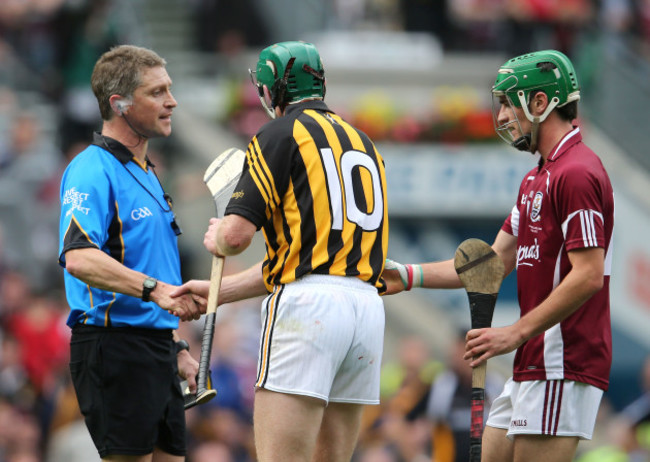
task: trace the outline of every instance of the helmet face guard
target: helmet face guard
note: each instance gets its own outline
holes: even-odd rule
[[[269,93],[264,91],[264,86],[257,81],[256,73],[257,72],[249,68],[249,76],[258,93],[258,96],[262,105],[262,106],[269,116],[273,119],[275,118],[275,114],[271,106],[270,101],[267,101],[267,93]]]
[[[537,147],[537,139],[539,124],[545,120],[553,109],[580,99],[580,89],[573,66],[569,59],[559,51],[551,50],[545,50],[524,55],[511,59],[500,67],[494,86],[492,88],[493,112],[493,119],[496,132],[502,139],[520,150],[535,152]],[[529,105],[532,95],[540,91],[547,95],[549,103],[545,111],[540,115],[535,116],[530,112]],[[505,103],[509,106],[516,120],[500,125],[498,121],[498,115],[501,108]],[[531,133],[524,134],[519,121],[516,116],[515,108],[521,108],[525,116],[532,124]],[[509,128],[513,123],[517,123],[521,136],[514,141]]]
[[[274,109],[278,104],[278,100],[281,92],[276,91],[275,93],[257,79],[257,71],[249,70],[249,75],[258,92],[258,96],[263,107],[271,119],[276,119],[276,114]],[[282,84],[277,84],[281,81],[280,79],[273,85],[277,88]],[[268,61],[268,67],[274,67],[272,62]],[[286,83],[286,77],[284,80]]]
[[[255,71],[249,70],[252,82],[256,87],[262,105],[271,118],[275,118],[275,107],[284,107],[289,104],[312,98],[323,98],[325,94],[325,82],[323,65],[317,50],[311,43],[293,41],[295,42],[282,42],[266,48],[261,52]]]
[[[507,143],[520,150],[528,151],[530,148],[530,136],[524,135],[523,129],[515,111],[515,104],[506,93],[498,95],[492,92],[492,112],[495,131],[500,138]],[[498,120],[499,114],[503,106],[508,106],[513,116],[514,120],[510,120],[500,125]],[[521,135],[519,138],[515,139],[511,131],[512,125]]]

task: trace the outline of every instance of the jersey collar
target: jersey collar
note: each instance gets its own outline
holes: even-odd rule
[[[555,161],[566,152],[569,148],[582,140],[582,136],[579,127],[575,126],[572,130],[563,137],[553,150],[546,161]]]
[[[331,111],[328,107],[323,100],[308,100],[310,101],[299,102],[301,103],[291,104],[287,105],[285,111],[285,115],[287,115],[294,111],[298,110],[303,111],[308,109],[312,109],[331,112]]]
[[[120,162],[125,165],[131,161],[135,161],[134,157],[130,150],[120,142],[112,138],[105,136],[98,132],[93,132],[93,144],[111,153]],[[154,164],[146,157],[144,157],[148,166],[154,167]]]

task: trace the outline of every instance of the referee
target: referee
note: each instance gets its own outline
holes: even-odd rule
[[[244,252],[257,230],[262,229],[266,243],[266,259],[242,273],[224,278],[219,299],[221,303],[267,294],[261,307],[262,325],[254,410],[254,426],[257,456],[261,462],[296,460],[349,461],[355,448],[364,404],[379,404],[379,374],[383,347],[384,309],[380,294],[384,287],[381,275],[387,251],[388,227],[384,162],[370,139],[328,108],[323,99],[325,92],[324,69],[318,51],[312,44],[294,41],[275,44],[262,50],[255,71],[250,71],[262,103],[273,120],[264,125],[248,145],[246,166],[222,220],[212,219],[203,244],[215,255],[228,256]],[[207,281],[190,281],[176,293],[190,292],[206,296]]]
[[[70,369],[80,409],[95,445],[103,460],[138,462],[182,462],[185,458],[185,429],[184,402],[177,375],[185,377],[194,389],[198,363],[188,353],[187,343],[180,341],[175,332],[180,319],[188,320],[200,317],[199,308],[189,295],[173,299],[169,294],[181,281],[177,236],[180,232],[171,209],[171,201],[163,189],[147,156],[148,140],[155,137],[167,137],[171,132],[171,115],[176,106],[164,60],[154,52],[145,48],[123,45],[104,53],[94,67],[91,82],[103,120],[102,131],[94,134],[93,143],[72,160],[62,177],[59,263],[63,266],[66,295],[70,310],[67,324],[72,328]]]

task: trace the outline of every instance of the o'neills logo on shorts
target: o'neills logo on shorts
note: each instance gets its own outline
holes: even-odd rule
[[[525,419],[519,419],[515,420],[512,420],[510,424],[511,427],[526,427],[527,425],[527,420]]]

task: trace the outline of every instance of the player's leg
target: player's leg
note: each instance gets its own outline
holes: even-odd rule
[[[349,292],[350,302],[354,315],[354,334],[342,362],[332,383],[329,404],[326,408],[313,459],[314,462],[342,462],[350,460],[354,451],[360,429],[364,405],[379,405],[379,386],[381,362],[383,350],[383,336],[385,320],[382,300],[368,284],[359,284],[353,282],[355,289]]]
[[[260,462],[308,462],[314,450],[325,407],[325,402],[319,399],[303,396],[275,392],[263,389],[257,389],[255,394],[254,413],[254,433],[257,456]]]
[[[506,462],[513,461],[513,442],[506,437],[507,431],[508,430],[489,426],[485,426],[482,439],[482,462]]]
[[[289,284],[277,287],[262,303],[263,326],[260,339],[260,354],[256,387],[254,418],[255,443],[260,461],[307,461],[311,459],[334,378],[353,338],[355,329],[355,317],[346,293],[333,283],[346,279],[332,276],[310,275]]]
[[[513,410],[513,402],[516,402],[518,391],[520,385],[511,378],[506,381],[502,393],[492,402],[486,424],[484,428],[482,439],[482,462],[512,462],[513,458],[513,441],[506,436],[511,422]]]
[[[571,462],[576,452],[579,440],[578,437],[566,437],[542,435],[516,435],[514,443],[514,462],[543,462],[547,461],[560,462]]]
[[[360,427],[362,414],[364,406],[359,404],[337,403],[330,403],[325,411],[312,462],[343,462],[350,461],[356,445]]]
[[[587,384],[566,380],[549,380],[521,382],[516,398],[512,417],[507,434],[514,440],[513,461],[518,462],[540,462],[544,461],[569,462],[573,459],[580,439],[591,439],[603,390]]]

